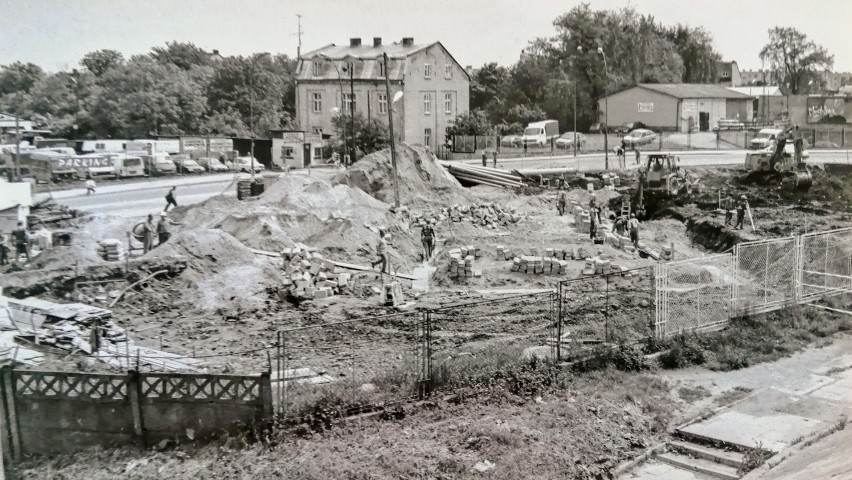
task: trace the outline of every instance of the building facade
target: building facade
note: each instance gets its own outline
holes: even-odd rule
[[[375,121],[387,126],[389,107],[393,116],[395,137],[402,142],[425,145],[434,149],[444,143],[446,128],[457,115],[468,111],[470,79],[469,75],[440,42],[417,46],[410,37],[403,38],[401,42],[385,45],[377,36],[371,45],[362,45],[359,38],[350,39],[350,45],[343,47],[329,45],[303,54],[298,64],[296,98],[297,119],[301,131],[330,135],[337,140],[344,136],[343,128],[337,129],[333,122],[334,116],[344,114],[348,117],[353,111],[368,121]],[[385,77],[390,81],[390,99],[386,93]],[[385,52],[390,58],[386,73],[383,58]],[[395,104],[393,100],[400,91],[403,95]]]
[[[631,122],[641,122],[653,129],[685,132],[690,131],[709,131],[723,118],[751,121],[753,113],[752,99],[749,95],[743,94],[715,84],[639,84],[598,100],[599,116],[601,122],[613,126]]]
[[[738,66],[736,61],[729,62],[720,62],[718,70],[719,74],[718,83],[723,86],[730,87],[738,87],[743,85],[743,80]]]

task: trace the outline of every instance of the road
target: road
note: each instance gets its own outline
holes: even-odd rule
[[[179,205],[188,205],[202,202],[215,195],[235,195],[235,176],[231,174],[217,174],[194,177],[173,177],[161,179],[148,179],[140,182],[99,186],[95,194],[87,196],[84,188],[78,188],[36,195],[36,201],[52,195],[57,202],[72,208],[94,213],[105,213],[130,218],[142,217],[150,213],[159,213],[165,205],[164,197],[171,186],[177,186],[177,200]],[[506,159],[498,159],[498,167],[502,169],[564,167],[579,167],[580,171],[603,170],[605,161],[603,154],[584,154],[577,157],[571,155]],[[727,150],[723,151],[699,151],[671,152],[679,157],[683,167],[709,166],[734,166],[743,165],[745,150]],[[810,163],[852,164],[852,153],[847,150],[831,151],[811,151]],[[327,169],[313,169],[312,175],[326,180],[334,171]],[[633,159],[628,155],[627,169],[636,168]],[[463,160],[467,164],[478,164],[480,160]],[[611,167],[617,163],[613,154],[610,158]],[[267,172],[267,176],[279,174]]]

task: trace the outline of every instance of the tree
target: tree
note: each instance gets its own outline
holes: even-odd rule
[[[457,115],[455,119],[451,121],[451,125],[447,129],[447,135],[487,135],[494,129],[488,120],[484,111],[480,109],[462,113]]]
[[[806,35],[791,27],[774,27],[768,31],[769,35],[769,41],[760,51],[760,58],[769,64],[772,69],[776,71],[788,86],[789,91],[795,95],[806,89],[810,81],[818,80],[818,71],[833,68],[834,57],[823,47],[808,39]]]
[[[210,54],[204,50],[190,42],[176,42],[167,42],[165,47],[153,47],[150,55],[159,63],[164,64],[172,64],[184,70],[189,70],[195,66],[205,66],[210,65]]]
[[[108,49],[103,49],[88,53],[81,59],[80,64],[97,77],[100,77],[109,70],[115,67],[120,66],[124,63],[124,57],[120,52]]]
[[[37,65],[30,63],[15,62],[11,64],[0,67],[0,95],[4,95],[14,93],[28,93],[38,81],[45,76],[44,71]]]
[[[352,147],[353,137],[356,151],[352,159],[356,159],[382,149],[389,145],[389,132],[386,126],[379,121],[373,120],[366,120],[362,114],[356,113],[354,121],[350,115],[340,115],[334,116],[332,122],[336,130],[342,132],[345,126],[347,139],[339,138],[339,142],[335,149],[341,152],[344,150],[343,145],[343,141],[349,142],[349,146]],[[354,131],[351,125],[354,124]]]

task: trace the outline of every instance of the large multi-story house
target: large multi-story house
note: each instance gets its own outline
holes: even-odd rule
[[[440,42],[422,45],[414,44],[413,38],[407,37],[400,42],[386,45],[377,36],[371,45],[361,45],[361,38],[351,38],[348,46],[329,45],[303,54],[298,62],[296,97],[296,111],[300,129],[307,132],[327,134],[340,139],[343,132],[336,129],[332,121],[335,115],[350,115],[352,111],[370,121],[377,121],[387,126],[389,107],[393,113],[395,138],[407,143],[425,145],[434,149],[445,142],[445,129],[456,116],[467,111],[469,107],[470,76]],[[385,81],[387,75],[390,85],[390,99],[387,95]],[[383,58],[385,52],[390,59],[386,72]],[[398,91],[403,96],[394,103]]]

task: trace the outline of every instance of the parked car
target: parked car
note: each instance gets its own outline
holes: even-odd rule
[[[589,128],[588,133],[602,133],[603,125],[600,123],[593,123]]]
[[[628,148],[632,148],[637,146],[646,145],[652,143],[658,139],[658,137],[656,133],[650,130],[640,128],[632,131],[623,137],[623,141]]]
[[[713,129],[717,131],[726,130],[745,130],[745,124],[739,120],[733,119],[720,118],[717,124]]]
[[[749,141],[749,147],[752,149],[763,149],[774,143],[777,137],[784,130],[777,128],[764,128],[759,131],[756,137]]]
[[[225,163],[231,170],[240,172],[251,173],[252,169],[252,157],[248,156],[234,158],[233,162],[227,162]],[[254,173],[258,173],[264,171],[265,167],[255,158],[253,161],[254,169]]]
[[[517,135],[508,135],[501,137],[500,142],[501,146],[512,147],[516,147],[522,145],[521,136]]]
[[[637,129],[645,129],[648,127],[644,123],[640,122],[629,122],[622,125],[615,127],[614,131],[618,134],[626,134],[631,132]]]
[[[814,148],[833,149],[837,149],[841,146],[836,143],[829,141],[819,140],[821,141],[817,141],[814,145]]]
[[[190,174],[203,173],[205,172],[205,168],[201,166],[194,160],[187,158],[175,161],[178,173],[186,173]]]
[[[574,138],[575,132],[564,132],[555,142],[556,148],[565,149],[569,149],[573,148]],[[577,147],[580,148],[585,145],[586,141],[585,135],[580,133],[576,133]]]
[[[226,172],[230,169],[218,159],[211,157],[202,157],[197,159],[197,163],[201,166],[205,168],[210,172]]]

